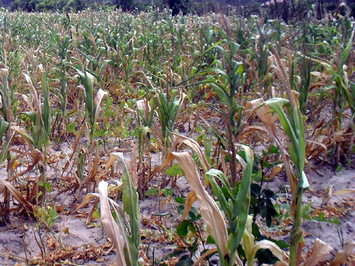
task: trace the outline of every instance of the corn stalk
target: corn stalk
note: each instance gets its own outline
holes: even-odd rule
[[[10,96],[8,80],[8,69],[1,69],[2,78],[0,94],[0,141],[5,134],[6,140],[4,144],[0,153],[0,165],[7,159],[7,176],[6,180],[9,182],[11,179],[12,174],[12,170],[10,164],[11,160],[11,156],[9,151],[9,147],[11,143],[13,135],[11,130],[12,116],[12,112]],[[10,209],[10,197],[7,186],[4,189],[4,202],[0,204],[0,226],[4,225],[10,221],[9,211]]]

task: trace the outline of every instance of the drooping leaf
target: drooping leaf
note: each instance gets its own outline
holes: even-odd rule
[[[223,216],[216,203],[213,199],[207,192],[201,183],[197,168],[193,159],[191,155],[187,152],[171,152],[168,157],[161,167],[161,169],[175,159],[177,160],[184,171],[187,180],[191,188],[196,194],[199,204],[200,211],[203,219],[207,225],[208,230],[209,234],[213,237],[216,242],[221,258],[229,257],[229,251],[227,247],[228,238],[227,229]]]
[[[118,265],[127,265],[126,257],[125,254],[125,250],[127,250],[128,244],[128,240],[125,231],[124,226],[124,222],[119,217],[116,221],[111,213],[111,211],[108,196],[108,183],[102,180],[99,184],[100,209],[101,215],[101,222],[105,231],[110,238],[114,243],[116,247],[116,261]]]

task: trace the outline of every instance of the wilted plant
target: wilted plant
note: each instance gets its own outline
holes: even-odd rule
[[[97,172],[97,167],[99,159],[99,150],[97,141],[94,140],[94,136],[97,118],[100,110],[102,101],[107,94],[108,93],[99,88],[96,95],[94,98],[94,87],[95,77],[87,71],[83,72],[80,70],[76,69],[79,75],[84,86],[85,94],[86,120],[87,118],[90,129],[89,136],[90,142],[87,149],[81,150],[85,152],[81,154],[79,160],[79,166],[78,170],[82,169],[83,163],[85,158],[87,158],[88,164],[88,171],[89,173],[84,179],[80,180],[79,194],[79,198],[81,197],[82,189],[86,184],[88,193],[91,189],[91,183]],[[92,156],[95,151],[96,155],[94,161],[92,160]],[[81,128],[85,129],[84,124]]]
[[[235,187],[231,186],[227,178],[221,171],[214,169],[210,169],[206,174],[206,180],[211,186],[215,196],[216,196],[221,207],[220,210],[214,200],[207,192],[201,183],[195,162],[192,157],[188,152],[172,152],[160,168],[162,168],[170,162],[176,159],[185,173],[188,182],[191,188],[191,190],[186,199],[185,208],[182,220],[186,217],[194,201],[199,200],[199,208],[203,219],[207,226],[207,230],[216,243],[221,265],[243,265],[237,250],[243,238],[243,246],[247,256],[249,265],[253,265],[256,252],[259,248],[270,249],[279,258],[283,260],[286,259],[286,255],[275,244],[268,241],[260,242],[255,245],[251,234],[248,230],[247,225],[250,200],[250,192],[251,174],[253,162],[253,153],[247,146],[240,146],[244,149],[246,162],[241,157],[239,158],[245,168],[243,178],[241,184]],[[228,222],[229,226],[228,230],[222,214],[222,209]],[[203,158],[200,153],[198,157],[203,165],[205,165]],[[205,253],[202,259],[213,251],[213,250]],[[216,180],[222,184],[222,187],[218,185]],[[189,142],[188,146],[192,145]],[[185,142],[189,140],[185,139]]]
[[[31,135],[28,134],[24,128],[16,127],[12,128],[25,139],[29,143],[31,152],[36,149],[42,153],[41,160],[37,161],[40,174],[40,179],[36,181],[36,193],[39,193],[37,198],[42,202],[46,191],[45,186],[47,180],[46,176],[47,158],[48,153],[47,150],[50,143],[51,127],[51,114],[49,98],[49,90],[47,84],[47,73],[40,64],[39,68],[40,72],[43,97],[43,104],[36,88],[35,88],[29,75],[24,74],[25,78],[30,90],[32,97],[27,97],[27,103],[32,111],[24,112],[22,113],[29,118],[31,125]],[[33,96],[33,105],[30,100]]]
[[[93,141],[96,123],[97,118],[100,110],[100,106],[103,99],[107,94],[107,92],[106,92],[101,89],[99,89],[95,97],[94,96],[94,88],[95,78],[90,72],[86,71],[82,71],[78,69],[76,69],[81,79],[82,84],[84,85],[85,93],[85,98],[86,116],[90,126],[90,141]]]
[[[93,199],[98,197],[100,200],[100,205],[101,221],[105,231],[113,242],[116,248],[116,261],[117,265],[143,265],[139,257],[140,238],[139,227],[139,200],[137,191],[123,158],[123,153],[110,153],[110,159],[105,166],[107,170],[117,159],[122,170],[122,198],[123,208],[114,201],[108,197],[108,183],[105,181],[101,181],[98,186],[99,194],[93,193],[89,193],[81,204],[77,209],[81,208]]]

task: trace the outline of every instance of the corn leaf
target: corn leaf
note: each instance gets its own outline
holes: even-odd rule
[[[177,142],[183,143],[184,144],[192,149],[196,154],[201,164],[204,171],[206,172],[210,169],[210,165],[207,160],[199,144],[194,140],[185,136],[179,134],[173,133],[172,133],[174,136]]]
[[[44,70],[41,73],[41,81],[43,93],[43,106],[42,115],[43,123],[45,134],[45,145],[47,146],[49,145],[51,130],[51,120],[50,107],[49,92],[47,82],[47,74]]]
[[[0,117],[0,140],[8,128],[9,124],[8,122],[4,120]]]
[[[234,218],[238,218],[237,223],[235,228],[232,227],[232,234],[230,237],[228,244],[229,249],[233,251],[236,250],[240,243],[246,226],[249,212],[250,202],[250,187],[252,179],[252,171],[254,156],[252,150],[248,147],[244,145],[239,145],[244,149],[245,155],[246,166],[244,170],[243,175],[242,181],[239,188],[235,204],[234,205],[232,216]]]
[[[213,199],[207,192],[204,188],[200,180],[197,168],[193,159],[191,155],[187,152],[171,152],[168,157],[161,167],[161,169],[164,167],[175,159],[177,159],[186,176],[186,178],[192,190],[195,192],[199,202],[200,210],[203,219],[207,225],[208,232],[214,239],[216,243],[221,259],[229,256],[229,252],[227,247],[228,237],[226,225],[223,216],[216,203]]]
[[[123,203],[125,212],[130,216],[131,243],[133,243],[132,249],[131,251],[133,260],[138,261],[138,256],[140,243],[139,226],[139,199],[137,191],[129,174],[129,172],[123,158],[122,152],[117,154],[118,161],[120,165],[123,170],[122,177],[122,192],[123,190],[122,199]]]
[[[186,197],[184,212],[181,218],[181,222],[183,222],[186,218],[191,208],[193,203],[198,200],[195,192],[194,191],[190,191]]]
[[[230,185],[227,179],[222,171],[216,169],[212,169],[206,173],[206,179],[210,185],[212,189],[214,194],[217,198],[221,207],[225,214],[228,220],[231,221],[232,217],[232,210],[233,208],[231,202],[228,202],[221,188],[214,179],[216,178],[221,181],[226,191],[227,196],[232,199],[234,199],[234,197],[233,193],[230,188]]]
[[[101,108],[101,105],[102,101],[104,98],[108,93],[105,91],[101,89],[100,88],[95,97],[95,121],[96,119],[96,118]]]
[[[325,259],[325,256],[329,255],[330,251],[331,251],[334,249],[325,243],[321,240],[317,238],[316,238],[314,243],[310,250],[311,254],[311,256],[301,265],[304,266],[313,266],[318,265],[318,263],[324,259]]]
[[[101,222],[105,231],[110,238],[113,242],[116,247],[116,259],[117,265],[127,265],[127,262],[125,254],[128,246],[128,240],[125,231],[124,226],[124,222],[120,219],[115,220],[111,213],[110,205],[108,195],[108,183],[102,180],[99,184],[100,209],[101,211]]]
[[[253,248],[253,254],[256,254],[258,250],[263,249],[267,249],[271,251],[275,257],[277,257],[281,262],[286,263],[287,259],[288,261],[288,257],[285,253],[285,252],[280,249],[280,247],[275,244],[275,243],[268,240],[263,240],[256,243]]]
[[[340,64],[341,72],[343,72],[343,66],[348,58],[352,47],[354,43],[353,41],[354,37],[355,29],[354,29],[344,50],[342,54],[340,60],[341,58]]]
[[[0,164],[1,164],[5,161],[7,157],[7,153],[11,143],[12,139],[14,135],[14,134],[13,132],[9,139],[6,139],[6,142],[4,143],[0,153]]]
[[[137,265],[139,256],[140,237],[139,230],[139,199],[137,191],[129,174],[129,172],[123,158],[123,154],[118,152],[116,153],[111,153],[109,163],[106,165],[112,165],[113,161],[113,158],[117,159],[119,164],[123,171],[122,176],[122,199],[124,210],[129,216],[129,233],[127,234],[128,244],[126,259],[128,261],[133,265]]]
[[[33,212],[33,205],[24,198],[22,194],[14,185],[7,181],[0,179],[0,184],[1,184],[6,187],[11,194],[26,210],[28,214],[32,214]]]

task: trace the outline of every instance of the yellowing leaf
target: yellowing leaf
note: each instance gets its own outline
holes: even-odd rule
[[[192,206],[192,205],[197,199],[196,193],[194,191],[190,191],[186,197],[185,207],[184,212],[182,216],[181,221],[184,221],[190,210]]]
[[[108,196],[108,183],[104,181],[100,181],[98,189],[99,189],[100,204],[101,216],[101,222],[105,231],[110,238],[113,242],[116,248],[116,259],[118,265],[127,265],[124,251],[127,247],[128,242],[126,236],[123,225],[119,218],[117,224],[111,213]]]
[[[161,167],[161,169],[175,159],[178,161],[186,176],[186,178],[191,188],[196,194],[199,204],[201,215],[203,219],[207,225],[208,233],[213,237],[216,242],[217,246],[222,257],[229,256],[229,250],[227,249],[228,237],[227,228],[223,216],[216,203],[213,199],[207,192],[201,183],[197,168],[193,159],[191,155],[187,152],[171,152],[168,157]]]
[[[191,148],[196,154],[205,172],[207,172],[210,168],[210,166],[199,144],[194,140],[185,136],[174,133],[172,133],[176,139],[176,141],[183,143],[187,146]]]
[[[324,257],[328,255],[329,253],[333,248],[328,245],[321,240],[317,238],[316,239],[312,247],[311,248],[311,255],[303,264],[303,266],[311,266],[318,265],[318,263],[324,259]]]

